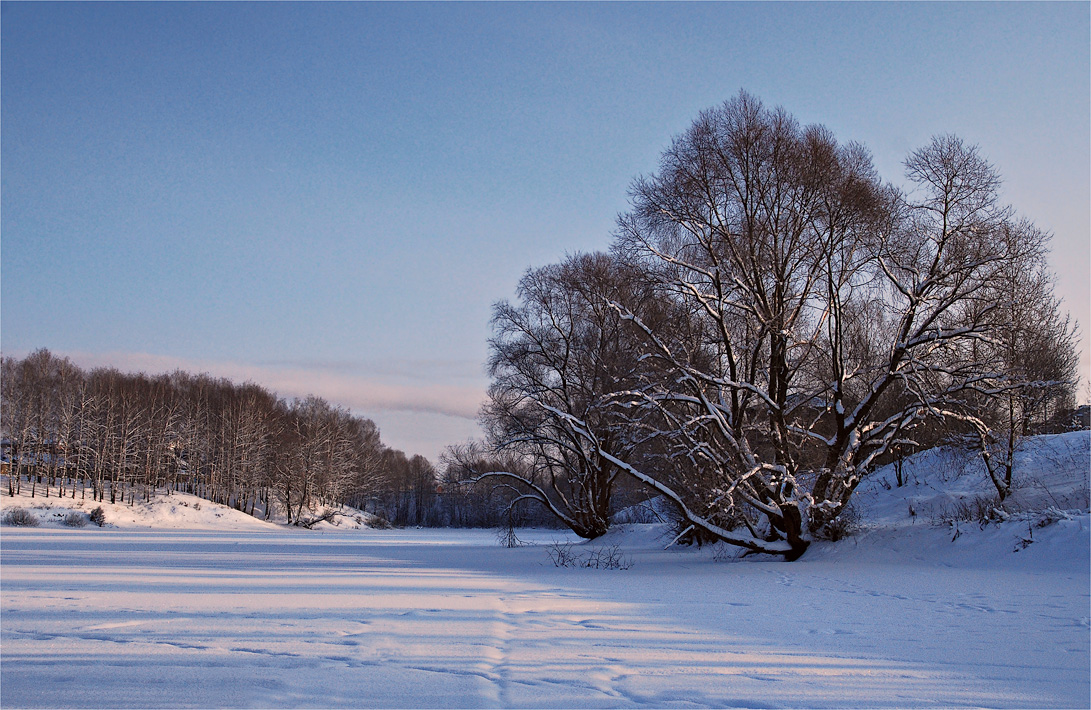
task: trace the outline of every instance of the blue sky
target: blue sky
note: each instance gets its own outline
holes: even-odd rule
[[[703,110],[743,89],[869,147],[884,178],[899,181],[903,157],[935,134],[952,132],[977,145],[1005,176],[1004,199],[1054,235],[1054,262],[1064,300],[1085,334],[1090,329],[1091,7],[1087,3],[855,4],[575,4],[3,3],[0,7],[0,181],[0,345],[6,355],[47,347],[84,364],[156,371],[179,367],[260,382],[289,397],[312,392],[376,419],[388,444],[435,458],[445,445],[475,434],[474,414],[484,394],[490,304],[511,296],[522,272],[580,250],[605,249],[633,177],[654,170],[661,150]]]

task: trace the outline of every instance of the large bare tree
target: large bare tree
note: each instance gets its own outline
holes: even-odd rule
[[[527,271],[519,285],[517,303],[501,302],[495,306],[489,368],[493,381],[481,418],[487,433],[487,450],[467,449],[459,452],[464,469],[478,481],[503,481],[520,493],[512,502],[536,501],[581,537],[594,538],[606,532],[610,524],[611,500],[620,467],[603,452],[630,459],[638,441],[625,426],[609,395],[633,386],[641,358],[629,335],[631,329],[614,304],[620,303],[653,324],[663,319],[645,279],[606,253],[576,254],[561,263]],[[593,427],[599,438],[593,443],[583,433],[583,427]]]
[[[623,302],[613,301],[614,310],[644,338],[638,386],[613,391],[612,404],[632,414],[634,436],[655,438],[662,465],[652,468],[617,447],[632,443],[574,408],[551,407],[589,454],[608,461],[674,502],[687,522],[702,534],[754,550],[795,558],[841,514],[863,477],[918,425],[929,420],[974,417],[975,408],[1018,385],[995,344],[1006,319],[994,294],[1012,257],[1013,213],[998,202],[999,176],[974,148],[951,136],[938,137],[906,160],[907,193],[881,183],[861,145],[840,143],[822,126],[800,126],[790,115],[744,93],[705,113],[664,154],[658,172],[633,184],[633,210],[621,219],[616,254],[656,280],[659,294],[702,323],[703,348],[682,347],[668,322],[650,323]],[[539,406],[552,406],[535,393]]]

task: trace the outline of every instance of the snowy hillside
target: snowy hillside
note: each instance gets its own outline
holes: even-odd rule
[[[955,516],[967,509],[974,513],[978,507],[993,507],[997,496],[979,457],[970,452],[940,448],[922,452],[906,459],[902,468],[904,485],[898,488],[895,467],[891,465],[874,472],[858,489],[855,505],[869,525],[884,527],[916,523],[918,517],[934,522]],[[1032,437],[1025,441],[1016,454],[1012,495],[1004,504],[1004,510],[1013,513],[1049,510],[1087,511],[1089,503],[1089,472],[1091,468],[1091,432],[1085,430],[1063,434]]]
[[[1091,439],[1088,431],[1033,437],[1017,452],[1013,495],[1001,505],[978,457],[947,449],[928,450],[907,459],[903,466],[903,486],[898,486],[893,465],[878,470],[860,486],[852,504],[858,529],[849,538],[838,543],[819,543],[808,555],[887,559],[906,557],[934,563],[976,566],[1042,565],[1086,567],[1091,554],[1089,527],[1089,478],[1091,474]]]
[[[13,497],[7,494],[6,488],[0,498],[0,513],[16,508],[26,510],[37,518],[40,526],[69,528],[65,521],[73,512],[87,516],[96,508],[101,507],[104,513],[105,527],[111,529],[162,529],[240,531],[273,531],[286,529],[284,525],[258,519],[244,512],[185,493],[158,494],[148,501],[138,500],[131,505],[127,503],[96,502],[90,499],[51,496],[45,499],[40,492],[32,498],[27,485],[22,492]],[[345,506],[330,522],[323,521],[316,524],[313,530],[366,530],[370,515]],[[85,527],[89,530],[96,527],[85,519]]]

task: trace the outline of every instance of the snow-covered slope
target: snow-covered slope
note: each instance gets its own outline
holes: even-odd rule
[[[64,521],[67,515],[74,512],[88,514],[96,508],[101,507],[105,516],[105,527],[118,529],[149,528],[209,530],[269,530],[279,527],[257,519],[243,512],[184,493],[158,494],[149,501],[137,500],[131,505],[124,503],[97,502],[89,498],[81,499],[78,492],[75,499],[69,497],[61,498],[55,495],[45,498],[39,488],[35,497],[31,498],[29,485],[24,485],[23,491],[14,497],[8,496],[6,488],[0,496],[0,510],[6,511],[12,508],[21,508],[34,514],[45,527],[65,527]],[[96,527],[89,523],[88,528]]]
[[[847,538],[837,543],[820,543],[807,553],[809,557],[849,557],[880,560],[912,559],[942,565],[981,567],[1086,567],[1091,553],[1088,507],[1089,477],[1091,473],[1091,439],[1087,430],[1028,439],[1017,454],[1013,495],[1001,504],[977,456],[948,449],[932,449],[908,458],[903,464],[903,485],[898,487],[893,465],[878,470],[860,485],[852,504],[856,530]]]
[[[138,498],[133,504],[102,502],[86,499],[56,496],[43,497],[41,488],[31,498],[29,485],[24,484],[22,492],[13,497],[8,495],[6,485],[0,495],[0,514],[17,507],[33,513],[42,527],[68,527],[64,521],[70,513],[88,514],[96,508],[101,507],[105,516],[105,528],[122,530],[151,528],[162,529],[237,531],[273,531],[284,529],[284,525],[258,519],[244,512],[185,493],[174,492],[168,495],[161,492],[146,501]],[[314,525],[313,531],[342,531],[366,529],[370,515],[346,506],[331,522],[323,521]],[[89,530],[96,528],[92,523],[85,526]]]
[[[983,508],[998,507],[997,492],[989,480],[980,458],[972,453],[948,448],[936,448],[906,458],[902,468],[905,485],[898,487],[894,465],[887,466],[874,472],[858,489],[854,505],[868,525],[886,527],[918,522],[913,517],[936,522]],[[1079,511],[1088,509],[1091,462],[1091,432],[1085,430],[1062,434],[1033,437],[1026,440],[1016,454],[1012,496],[1002,505],[1006,513],[1042,511],[1049,509]]]

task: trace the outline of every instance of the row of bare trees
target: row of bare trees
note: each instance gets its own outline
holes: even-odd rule
[[[999,175],[974,148],[951,136],[939,137],[907,158],[905,190],[881,181],[862,145],[841,143],[822,126],[800,126],[790,115],[744,93],[705,113],[665,151],[657,173],[633,182],[631,212],[622,215],[611,253],[583,254],[525,274],[515,301],[495,308],[490,399],[482,414],[487,441],[451,450],[451,458],[471,480],[502,481],[550,511],[578,534],[594,538],[608,528],[614,492],[635,482],[671,502],[692,534],[795,559],[842,514],[861,480],[878,465],[944,436],[961,435],[979,447],[1001,499],[1012,489],[1011,461],[1018,438],[1073,405],[1077,364],[1073,326],[1061,313],[1046,260],[1049,236],[998,201]]]
[[[362,502],[384,488],[384,449],[375,424],[315,397],[285,401],[254,383],[243,384],[181,372],[156,376],[125,374],[113,369],[82,370],[68,360],[41,349],[22,359],[2,359],[2,422],[4,457],[10,495],[29,485],[31,495],[86,496],[115,503],[149,498],[158,491],[184,491],[269,519],[275,517],[298,523],[319,507]]]
[[[461,476],[462,468],[455,466],[447,466],[438,471],[426,458],[418,455],[409,457],[397,450],[387,450],[384,459],[385,487],[370,499],[367,509],[379,513],[394,526],[441,527],[483,527],[496,528],[510,524],[540,527],[557,527],[558,523],[548,512],[532,508],[518,508],[513,511],[509,510],[517,492],[503,486],[468,486]]]
[[[468,487],[439,473],[427,459],[384,446],[375,423],[313,396],[285,401],[258,385],[180,372],[155,376],[126,374],[113,369],[84,370],[43,348],[22,359],[5,357],[0,368],[0,427],[8,495],[26,493],[33,497],[64,496],[131,504],[159,493],[182,491],[268,519],[306,526],[328,511],[347,505],[372,513],[396,526],[462,527],[497,526],[505,522],[510,493]],[[541,525],[550,521],[525,511],[518,520]]]

